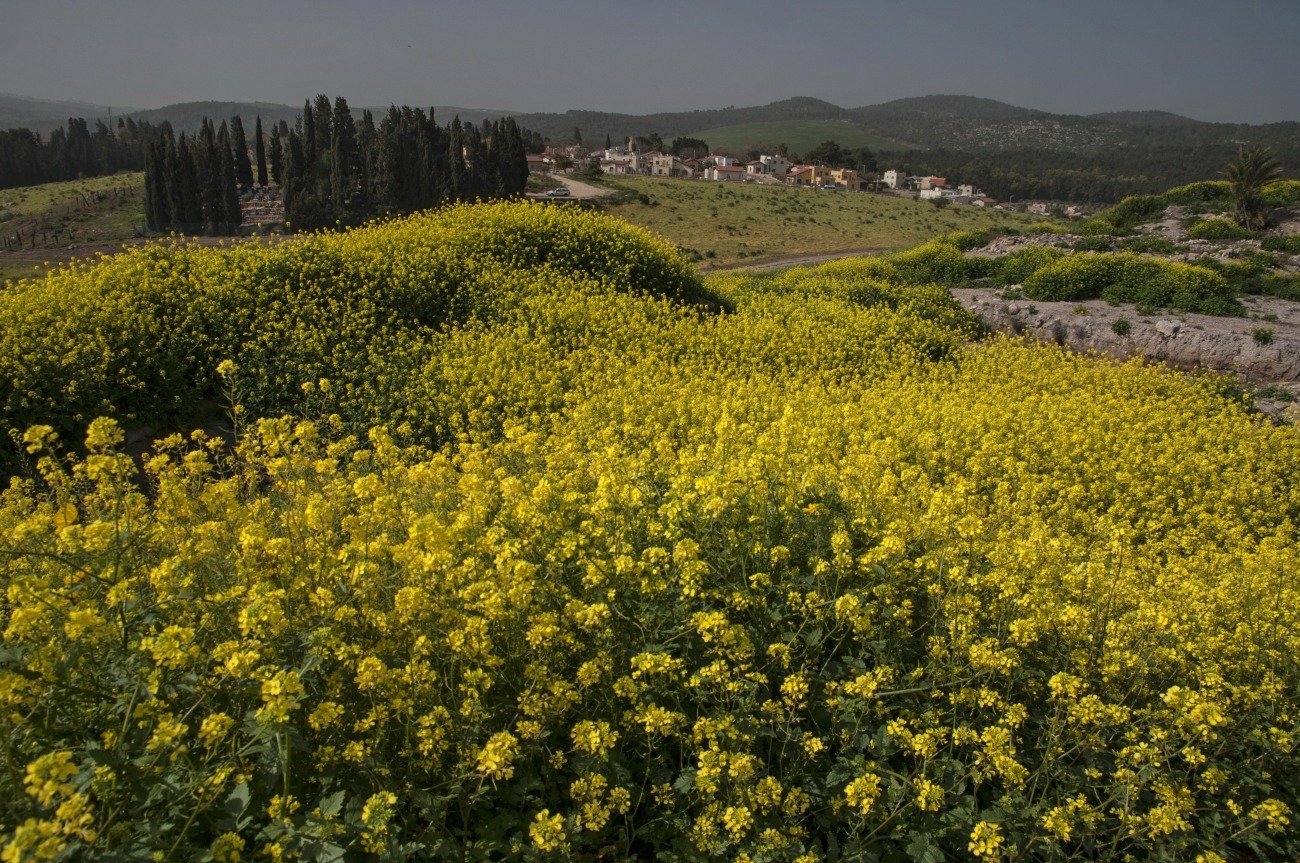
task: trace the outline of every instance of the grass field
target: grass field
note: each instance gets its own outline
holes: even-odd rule
[[[828,140],[832,140],[846,148],[866,146],[876,151],[897,151],[906,149],[908,145],[878,136],[859,126],[835,120],[785,120],[732,125],[696,131],[689,136],[703,139],[714,149],[742,151],[761,145],[772,148],[784,143],[794,153],[803,153]]]
[[[953,230],[980,229],[998,225],[1024,225],[1036,220],[1023,215],[963,206],[937,209],[930,203],[871,193],[833,192],[775,186],[622,177],[610,180],[608,184],[627,192],[606,205],[610,213],[656,232],[702,257],[701,267],[714,268],[753,263],[799,255],[813,255],[845,251],[887,250],[908,247]],[[636,196],[646,194],[651,204],[642,204]]]
[[[0,247],[0,282],[43,271],[45,261],[64,261],[112,248],[133,237],[136,224],[143,221],[143,172],[132,172],[87,179],[0,190],[0,236],[6,240]]]

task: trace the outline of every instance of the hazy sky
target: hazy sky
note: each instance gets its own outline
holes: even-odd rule
[[[368,0],[92,0],[0,0],[0,92],[145,108],[181,101],[221,100],[299,103],[315,93],[344,94],[354,106],[400,102],[547,112],[583,108],[633,113],[760,104],[796,95],[816,96],[846,107],[934,93],[984,96],[1028,107],[1070,113],[1156,108],[1209,120],[1252,122],[1300,120],[1300,0],[912,0],[908,2],[675,0]]]

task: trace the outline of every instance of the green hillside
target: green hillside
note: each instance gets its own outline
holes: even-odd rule
[[[708,268],[760,263],[792,256],[900,248],[921,243],[953,230],[980,230],[993,227],[1022,227],[1032,221],[1025,215],[965,206],[936,209],[927,202],[867,193],[832,192],[767,185],[689,181],[621,176],[609,184],[625,192],[605,204],[611,214],[655,232],[701,257],[701,266]]]
[[[703,138],[714,149],[723,149],[741,152],[750,149],[769,149],[783,143],[796,153],[807,151],[828,140],[832,140],[846,148],[866,146],[876,151],[900,151],[908,149],[908,145],[876,135],[862,127],[841,121],[829,119],[804,119],[800,120],[778,120],[730,125],[695,131],[689,137]]]

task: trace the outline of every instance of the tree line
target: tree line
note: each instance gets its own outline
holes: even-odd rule
[[[1179,144],[1113,148],[1106,150],[1071,152],[1029,148],[988,152],[975,152],[951,149],[913,150],[896,158],[898,167],[910,174],[933,174],[972,183],[995,198],[1021,200],[1034,199],[1112,204],[1132,194],[1159,194],[1170,188],[1219,176],[1219,167],[1236,157],[1239,145],[1230,143],[1205,143],[1189,145]],[[1300,144],[1277,148],[1277,154],[1287,165],[1300,165]]]
[[[375,216],[404,213],[452,202],[521,196],[526,188],[528,168],[525,146],[530,137],[511,117],[477,126],[454,119],[445,127],[438,125],[432,114],[408,106],[392,107],[378,124],[368,109],[357,123],[344,97],[331,100],[323,94],[306,102],[292,129],[287,123],[273,125],[269,136],[264,135],[260,117],[256,118],[251,147],[240,116],[216,126],[205,116],[197,136],[175,136],[169,124],[164,124],[145,153],[146,221],[151,230],[222,234],[235,232],[241,222],[240,200],[249,189],[273,183],[281,189],[286,225],[296,230],[355,224]]]
[[[532,136],[509,117],[476,125],[454,118],[446,127],[438,125],[432,112],[408,106],[391,107],[379,123],[368,109],[356,123],[345,99],[337,97],[332,104],[323,93],[307,103],[287,139],[283,189],[286,221],[295,229],[357,223],[373,216],[405,213],[458,201],[518,197],[525,192],[528,174],[526,143]]]
[[[93,131],[84,118],[69,118],[66,127],[57,128],[46,138],[27,128],[0,130],[0,189],[112,174],[124,170],[139,170],[143,169],[147,149],[158,133],[158,127],[146,122],[119,118],[113,129],[102,120],[96,120]]]
[[[266,187],[269,180],[280,181],[283,164],[280,126],[273,126],[268,153],[260,117],[256,118],[254,133],[256,176],[242,117],[237,116],[217,127],[205,116],[198,132],[191,140],[183,131],[177,139],[170,124],[164,123],[145,154],[145,219],[149,230],[191,233],[229,234],[235,232],[241,222],[241,194],[255,185]]]

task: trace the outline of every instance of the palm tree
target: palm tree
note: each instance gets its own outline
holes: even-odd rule
[[[1235,219],[1241,226],[1250,230],[1259,230],[1265,227],[1268,219],[1262,196],[1264,186],[1280,178],[1282,174],[1282,167],[1276,160],[1271,149],[1263,145],[1240,148],[1238,155],[1226,168],[1225,174],[1232,187],[1235,206]]]

